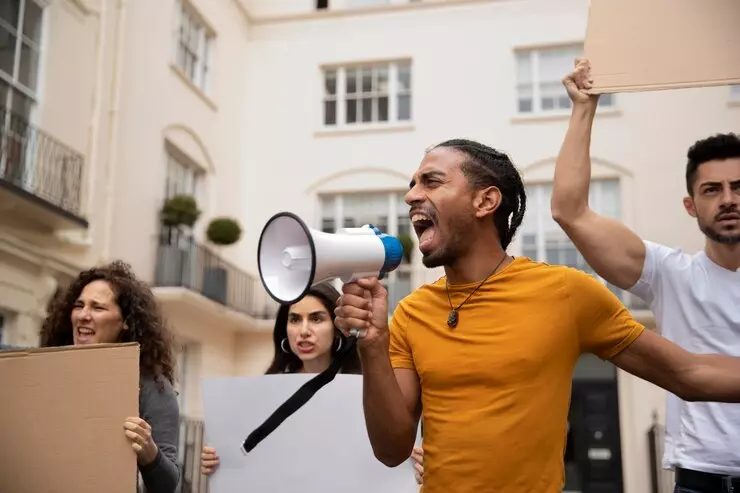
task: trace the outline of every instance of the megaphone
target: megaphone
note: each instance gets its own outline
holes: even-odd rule
[[[292,304],[300,300],[313,285],[338,277],[345,283],[360,277],[376,276],[381,279],[400,265],[403,254],[402,244],[397,238],[383,233],[377,228],[369,224],[359,228],[344,228],[333,234],[310,229],[295,213],[281,212],[272,217],[262,229],[258,246],[258,266],[261,281],[266,290],[274,300],[284,305]],[[243,441],[241,448],[246,455],[286,419],[306,403],[319,389],[334,379],[346,357],[354,350],[357,338],[362,337],[360,329],[351,329],[342,351],[335,356],[328,368],[304,384]]]
[[[281,211],[270,218],[261,232],[258,248],[258,269],[263,286],[273,299],[282,304],[292,304],[300,300],[313,285],[336,278],[345,283],[357,278],[376,276],[381,279],[400,265],[403,255],[403,247],[398,239],[384,233],[370,223],[361,227],[340,229],[336,234],[326,233],[309,228],[296,214]]]

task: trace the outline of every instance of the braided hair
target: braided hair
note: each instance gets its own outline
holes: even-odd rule
[[[508,156],[501,152],[480,143],[465,139],[452,139],[439,144],[433,147],[445,147],[454,149],[465,154],[468,158],[461,166],[462,171],[469,180],[472,187],[478,189],[494,186],[501,191],[502,198],[499,206],[494,213],[493,221],[499,236],[502,248],[506,250],[523,220],[526,208],[526,193],[520,174]]]

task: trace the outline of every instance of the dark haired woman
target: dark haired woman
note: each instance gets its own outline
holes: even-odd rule
[[[118,261],[102,267],[97,267],[81,272],[72,284],[54,300],[41,331],[41,347],[106,343],[137,342],[140,346],[140,371],[139,416],[129,417],[121,426],[137,456],[138,467],[147,493],[175,493],[179,480],[179,469],[176,463],[179,425],[179,409],[173,388],[174,362],[172,347],[172,337],[162,320],[157,302],[148,286],[137,279],[127,264]]]
[[[340,295],[336,289],[329,284],[322,283],[311,288],[306,296],[291,306],[281,306],[278,312],[273,332],[274,352],[273,360],[265,374],[290,373],[319,373],[328,368],[334,355],[339,351],[346,340],[340,331],[334,327],[336,302]],[[339,372],[348,374],[361,374],[361,367],[358,352],[351,352]]]

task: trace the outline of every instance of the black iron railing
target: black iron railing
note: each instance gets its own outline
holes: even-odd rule
[[[32,125],[20,116],[0,107],[0,180],[37,197],[76,216],[81,217],[81,185],[83,176],[84,156]]]
[[[186,287],[232,309],[258,319],[267,320],[273,318],[276,314],[278,306],[269,296],[258,279],[244,272],[222,258],[217,254],[187,237],[165,230],[161,236],[157,255],[155,285],[163,287]]]
[[[204,423],[200,420],[184,418],[180,423],[179,446],[179,453],[178,462],[181,469],[181,479],[179,493],[208,493],[208,488],[207,477],[201,474],[200,454],[204,441]]]

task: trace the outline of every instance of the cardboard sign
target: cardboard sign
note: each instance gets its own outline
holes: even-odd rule
[[[591,93],[606,93],[657,90],[708,86],[740,84],[740,30],[737,25],[740,20],[740,0],[590,0],[588,23],[583,55],[591,61],[594,84]]]
[[[221,460],[219,467],[209,479],[209,493],[230,493],[241,491],[252,493],[318,492],[323,493],[416,493],[419,488],[415,481],[413,464],[410,459],[395,469],[386,467],[375,458],[367,435],[362,404],[362,376],[341,374],[320,390],[302,407],[245,456],[240,446],[246,437],[303,384],[315,375],[305,374],[281,374],[264,376],[215,378],[204,381],[203,394],[205,425],[205,444],[215,448]]]
[[[138,416],[139,372],[139,345],[132,344],[77,346],[0,352],[0,395],[3,401],[0,407],[0,492],[27,493],[135,493],[137,486],[137,472],[136,457],[124,433],[123,424],[128,416]]]

